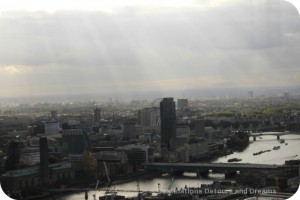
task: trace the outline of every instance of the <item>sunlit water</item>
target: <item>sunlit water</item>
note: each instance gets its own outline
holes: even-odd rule
[[[220,162],[227,162],[228,159],[233,158],[240,158],[242,159],[241,163],[247,163],[270,164],[284,164],[286,160],[295,159],[300,159],[300,135],[286,135],[280,136],[280,139],[284,139],[285,141],[284,143],[280,143],[275,136],[271,135],[267,136],[263,136],[257,137],[257,141],[253,141],[253,137],[250,137],[250,145],[246,149],[241,152],[234,152],[234,154],[229,155],[225,157],[218,158],[215,162],[219,163]],[[265,150],[271,150],[270,152],[266,152],[259,155],[253,156],[253,153]],[[276,150],[272,150],[274,146],[280,146],[280,149]]]
[[[239,163],[248,163],[271,164],[283,164],[287,160],[296,159],[300,159],[300,135],[284,135],[279,138],[286,140],[285,143],[279,143],[276,137],[271,135],[258,137],[255,142],[251,136],[249,146],[241,152],[234,152],[233,154],[215,159],[215,160],[211,162],[220,163],[227,163],[227,160],[231,158],[240,158],[243,160]],[[174,177],[165,174],[161,176],[145,179],[141,179],[133,181],[127,183],[119,184],[112,186],[115,190],[138,190],[138,186],[141,191],[159,191],[175,190],[175,188],[184,188],[186,185],[190,187],[198,187],[202,184],[209,184],[216,180],[224,180],[224,174],[214,174],[210,173],[208,178],[204,179],[200,178],[197,178],[195,173],[184,173],[184,176],[180,177]],[[75,193],[71,195],[57,196],[56,195],[55,199],[73,200],[80,200],[84,199],[84,193]],[[93,195],[95,195],[97,200],[99,196],[104,196],[104,191],[94,191],[88,191],[89,199],[93,199]],[[130,197],[137,196],[137,192],[118,192],[119,195],[123,195]],[[267,150],[269,149],[272,151],[263,153],[259,155],[253,156],[253,153],[261,151]],[[276,150],[272,150],[274,146],[280,146],[280,149]]]

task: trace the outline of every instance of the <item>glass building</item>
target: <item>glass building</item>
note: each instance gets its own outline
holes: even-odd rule
[[[163,99],[160,103],[160,107],[161,127],[161,146],[162,148],[166,147],[169,151],[170,149],[170,139],[176,137],[176,116],[175,103],[173,99],[174,98],[163,98]]]

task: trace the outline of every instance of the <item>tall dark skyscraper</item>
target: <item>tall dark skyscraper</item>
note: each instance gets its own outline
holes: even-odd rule
[[[43,186],[47,185],[49,176],[48,161],[48,144],[47,137],[41,137],[39,141],[40,149],[40,166],[41,178],[41,182]]]
[[[51,111],[51,117],[53,120],[57,120],[58,113],[56,112],[58,111]]]
[[[195,123],[195,133],[197,137],[203,137],[204,139],[205,135],[205,123],[204,118],[200,115],[199,115],[196,120]]]
[[[12,140],[14,141],[10,141],[8,148],[8,159],[6,165],[6,170],[15,170],[19,168],[20,162],[20,151],[23,145],[21,142]]]
[[[97,107],[94,109],[94,120],[95,122],[99,122],[101,118],[101,108]]]
[[[162,148],[165,147],[167,147],[169,151],[170,149],[170,139],[176,137],[176,118],[175,103],[173,99],[174,98],[163,98],[163,99],[160,103],[160,108],[161,128],[161,144]]]

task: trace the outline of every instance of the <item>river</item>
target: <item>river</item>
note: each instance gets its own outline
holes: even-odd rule
[[[298,134],[290,134],[281,136],[280,138],[285,140],[285,143],[279,143],[275,135],[271,135],[258,137],[256,141],[252,141],[252,137],[249,139],[251,140],[249,145],[246,149],[241,152],[234,152],[233,154],[215,159],[211,162],[218,163],[227,163],[227,160],[231,158],[239,158],[243,160],[239,162],[241,163],[275,164],[283,164],[287,160],[295,159],[299,159],[300,155],[300,133]],[[173,177],[170,175],[165,174],[158,177],[137,180],[126,183],[119,184],[112,186],[116,190],[138,190],[138,185],[141,191],[159,191],[173,190],[185,187],[185,185],[192,187],[198,187],[202,184],[209,184],[216,180],[224,180],[224,174],[214,174],[210,173],[208,177],[204,179],[200,178],[197,178],[195,173],[184,173],[184,176],[180,177]],[[55,199],[74,200],[84,200],[84,193],[76,193],[69,195],[59,195],[55,197]],[[95,195],[97,200],[99,196],[105,195],[103,191],[88,191],[89,199],[93,199],[93,195]],[[130,197],[137,196],[137,192],[118,192],[119,195],[123,195]],[[270,152],[266,152],[259,155],[253,156],[253,153],[266,150],[270,150]],[[274,146],[280,146],[280,149],[276,150],[272,150]]]

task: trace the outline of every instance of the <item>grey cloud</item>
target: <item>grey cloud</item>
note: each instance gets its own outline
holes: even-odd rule
[[[118,65],[139,65],[138,59],[135,54],[135,50],[147,46],[158,50],[162,47],[175,46],[192,49],[198,51],[210,49],[250,49],[265,48],[284,45],[285,41],[284,33],[295,30],[299,25],[299,17],[295,9],[285,2],[277,1],[266,1],[257,5],[239,5],[234,7],[218,8],[204,11],[198,10],[189,11],[188,8],[176,10],[172,12],[161,13],[157,15],[144,14],[143,16],[121,12],[121,14],[110,15],[99,12],[58,12],[51,14],[39,12],[35,13],[26,12],[9,14],[15,17],[5,18],[5,12],[0,19],[0,41],[2,45],[0,49],[0,56],[2,64],[8,64],[13,62],[26,63],[30,65],[37,65],[47,63],[68,63],[74,65],[105,65],[109,64]],[[134,14],[134,8],[130,9]]]
[[[285,66],[291,70],[298,69],[294,64],[299,62],[298,56],[300,41],[297,36],[299,32],[299,15],[296,9],[290,4],[284,1],[256,0],[258,1],[235,1],[239,3],[206,9],[196,7],[174,8],[168,10],[161,8],[152,12],[147,12],[140,7],[131,7],[123,8],[115,13],[76,11],[63,11],[51,13],[41,12],[8,12],[0,14],[0,66],[13,65],[23,65],[30,66],[37,70],[27,77],[32,84],[38,84],[41,80],[45,85],[50,84],[54,80],[60,83],[75,84],[103,81],[130,81],[171,79],[204,76],[222,76],[230,78],[237,76],[257,75],[273,69],[277,70]],[[38,69],[53,69],[43,73]]]

